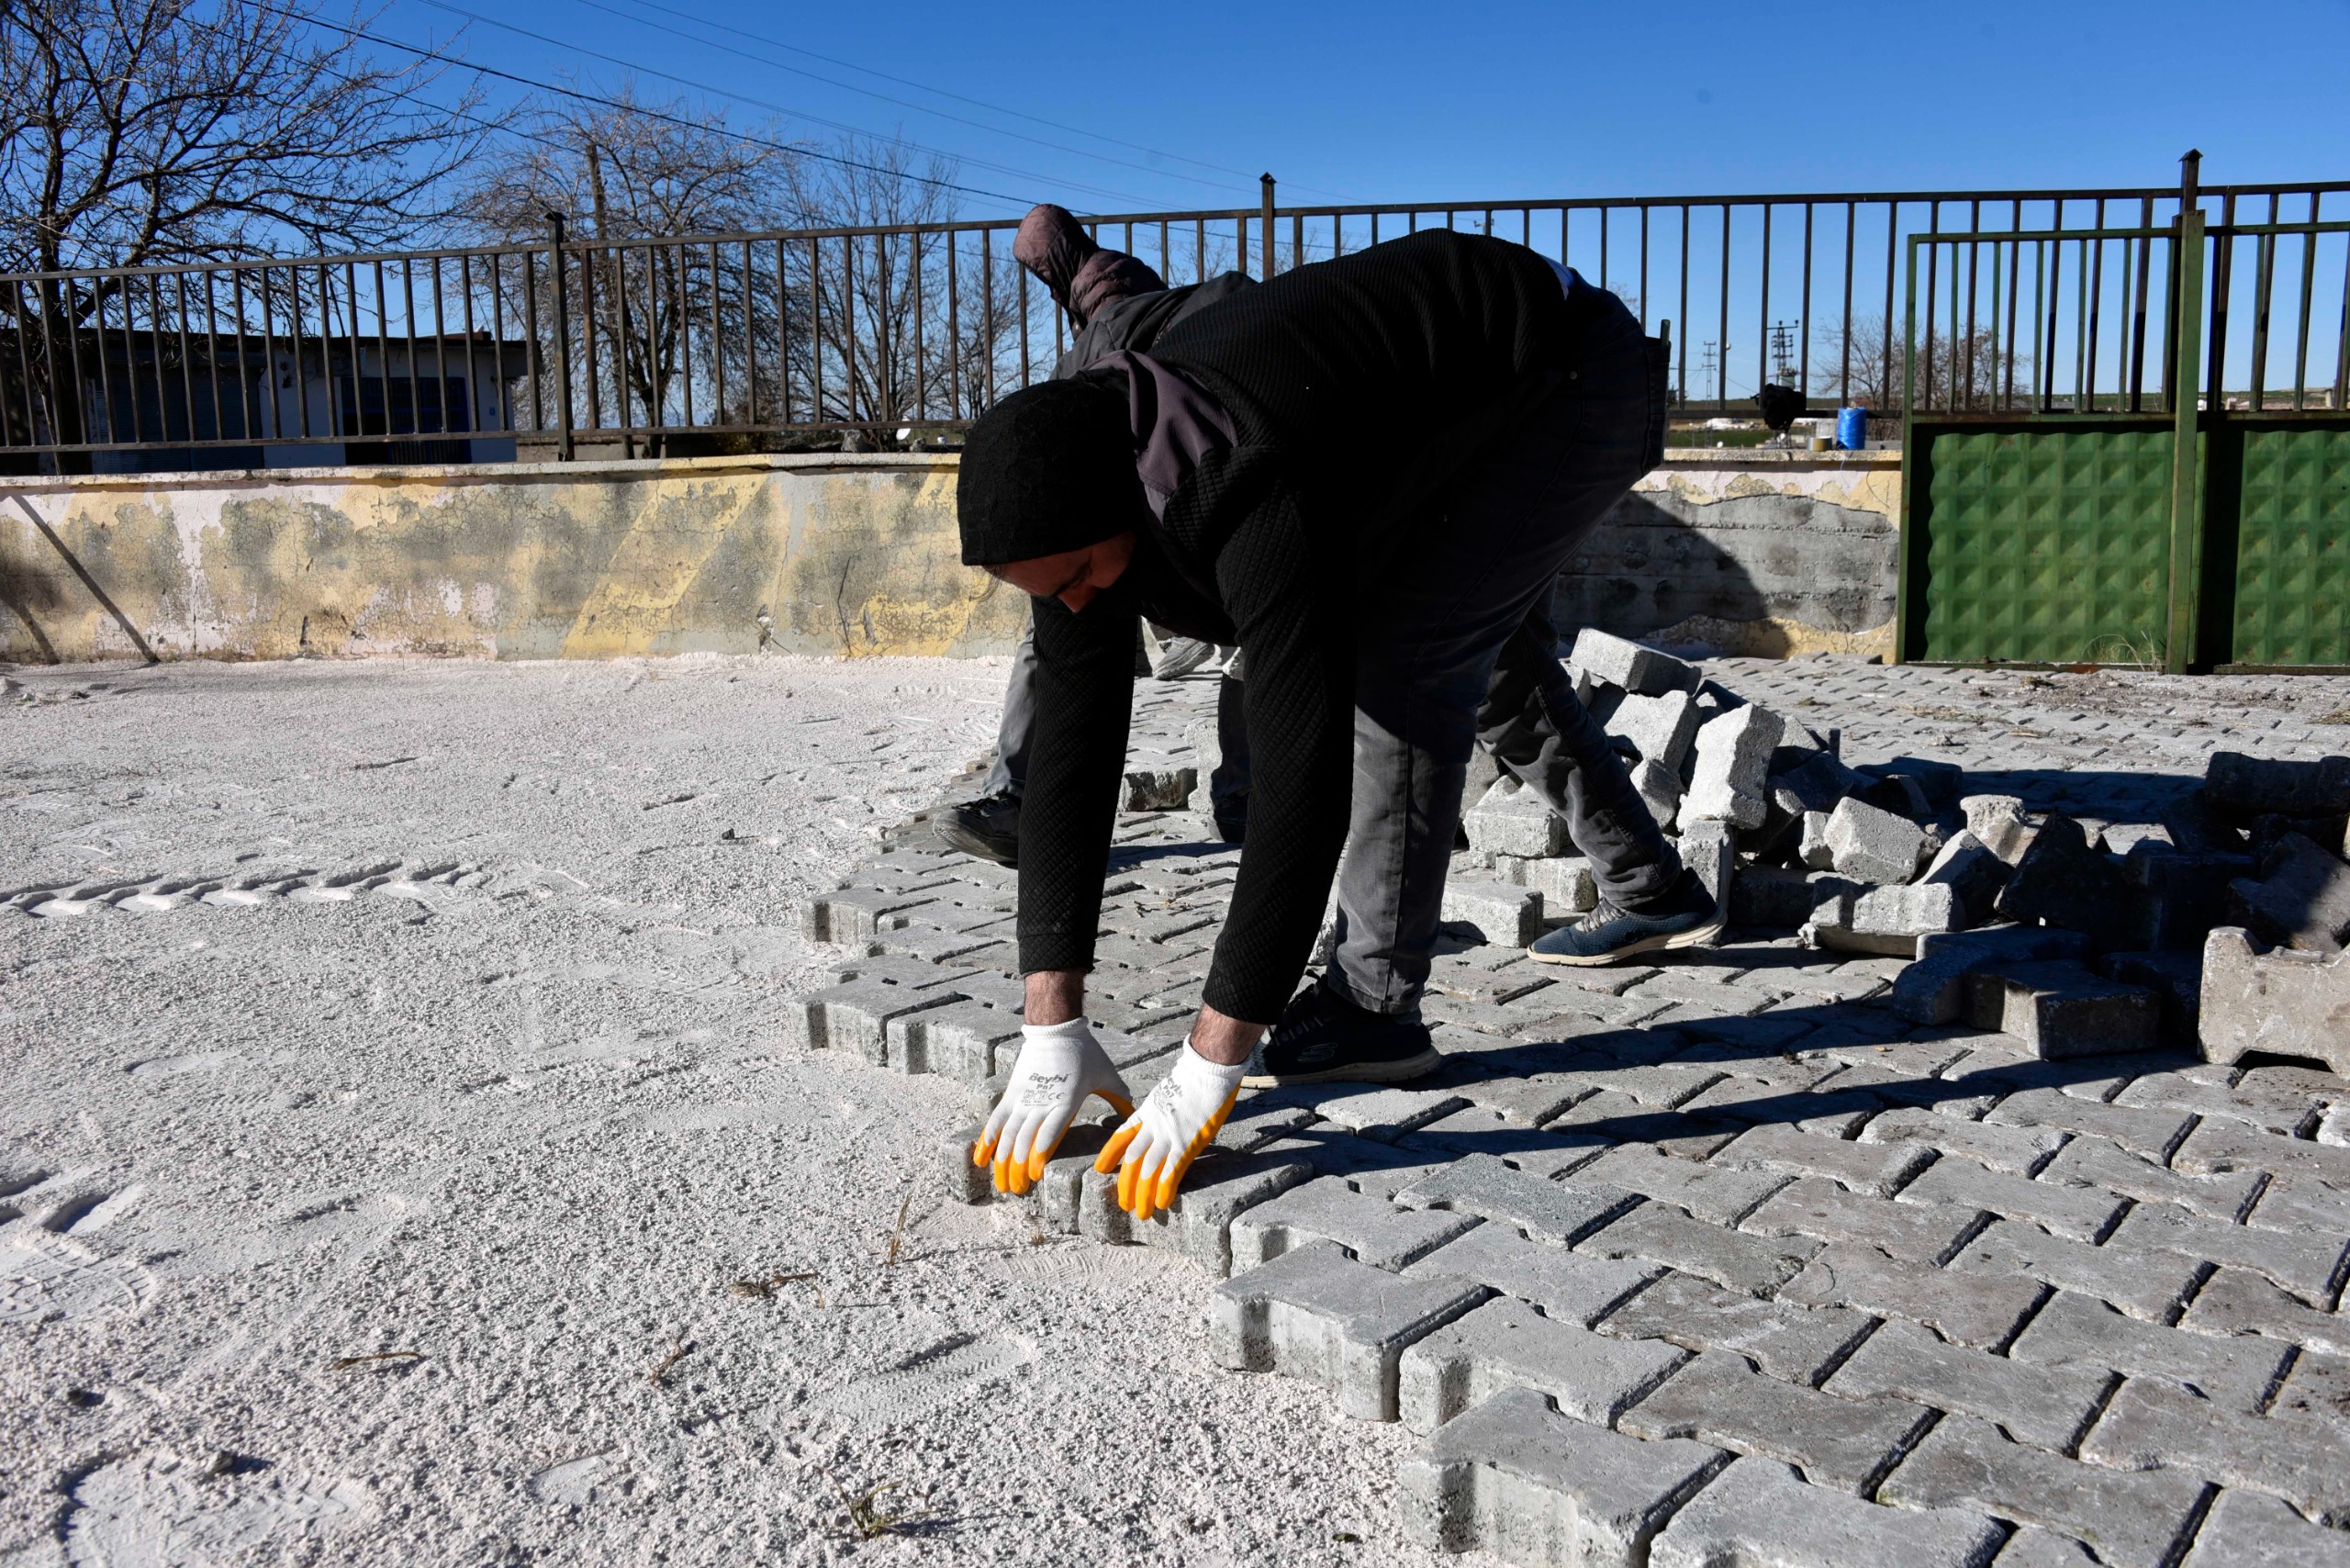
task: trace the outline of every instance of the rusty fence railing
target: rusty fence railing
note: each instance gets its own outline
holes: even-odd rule
[[[1013,220],[652,238],[579,236],[552,214],[544,237],[519,242],[394,253],[0,275],[0,470],[151,468],[711,453],[836,445],[851,431],[884,446],[945,439],[998,396],[1046,375],[1069,340],[1067,319],[1010,257]],[[1178,285],[1232,269],[1264,277],[1435,225],[1496,235],[1531,245],[1620,294],[1651,329],[1671,319],[1682,416],[1750,416],[1763,384],[1795,386],[1819,413],[1854,402],[1896,414],[1903,403],[1902,328],[1914,301],[1932,322],[1960,312],[1919,406],[1965,409],[1987,383],[2041,387],[2062,364],[2081,398],[2141,399],[2160,384],[2166,238],[2189,206],[2246,242],[2242,263],[2223,253],[2211,301],[2215,375],[2232,392],[2340,407],[2350,300],[2331,297],[2333,232],[2263,232],[2350,214],[2350,181],[2199,187],[2192,156],[2180,185],[2115,189],[1705,196],[1281,207],[1269,176],[1258,208],[1110,215],[1086,219],[1102,241],[1136,253]],[[1979,237],[1947,253],[1966,278],[1955,287],[1935,246],[1916,286],[1900,264],[1908,239],[1950,231]],[[2061,289],[2076,305],[2065,341],[2031,344],[2027,330]],[[2048,242],[2030,236],[2125,229],[2120,241]],[[2270,330],[2280,300],[2294,329]]]

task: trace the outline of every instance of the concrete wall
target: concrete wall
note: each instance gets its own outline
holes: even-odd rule
[[[1025,599],[957,560],[951,457],[839,455],[367,470],[321,470],[0,481],[0,627],[7,657],[28,661],[134,655],[133,628],[162,657],[271,658],[397,654],[524,658],[663,655],[694,651],[957,655],[1009,652],[1023,629]]]
[[[1594,531],[1560,580],[1554,609],[1561,628],[1583,625],[1671,644],[1707,644],[1725,653],[1791,657],[1814,651],[1892,654],[1900,483],[1899,453],[1816,454],[1676,448]]]
[[[1025,601],[958,561],[953,510],[954,456],[808,456],[0,480],[0,657],[27,662],[136,656],[142,643],[161,657],[267,658],[397,655],[520,658],[665,655],[689,651],[965,655],[1007,652],[1020,633]],[[1764,655],[1889,647],[1897,466],[1877,454],[1820,456],[1676,450],[1595,532],[1560,584],[1561,622]]]

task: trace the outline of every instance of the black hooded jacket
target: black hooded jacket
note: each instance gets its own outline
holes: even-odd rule
[[[1136,616],[1243,648],[1253,777],[1247,847],[1204,993],[1209,1006],[1238,1018],[1266,1024],[1277,1018],[1307,958],[1348,824],[1351,778],[1354,614],[1360,585],[1393,568],[1427,526],[1430,494],[1552,385],[1571,359],[1583,325],[1548,261],[1517,244],[1438,230],[1300,269],[1240,292],[1162,330],[1148,353],[1211,394],[1230,419],[1237,442],[1203,458],[1169,500],[1119,583],[1075,614],[1055,600],[1035,600],[1038,719],[1023,811],[1019,927],[1022,969],[1090,969],[1129,721]]]

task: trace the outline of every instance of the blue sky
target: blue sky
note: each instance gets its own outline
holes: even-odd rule
[[[1501,5],[1209,3],[1179,8],[1089,4],[947,5],[923,0],[818,9],[722,0],[459,0],[466,8],[709,85],[705,94],[641,73],[640,93],[722,106],[739,126],[772,121],[792,137],[833,134],[818,118],[904,137],[963,157],[965,182],[1019,199],[1055,198],[1083,212],[1253,204],[1255,172],[1272,169],[1287,200],[1416,201],[1459,197],[2168,183],[2181,150],[2201,146],[2208,181],[2335,178],[2350,172],[2350,126],[2343,84],[2350,66],[2350,0],[1942,6]],[[475,23],[463,46],[475,59],[604,91],[627,78],[622,68]],[[461,20],[420,0],[391,0],[376,28],[403,39],[443,39]],[[839,66],[713,31],[712,22],[787,40],[847,63]],[[756,54],[907,102],[893,103],[777,69]],[[1074,129],[1058,129],[923,90],[934,86]],[[726,90],[785,106],[789,115],[723,98]],[[1004,205],[972,200],[970,216],[990,216]],[[923,86],[888,82],[848,67],[890,73]]]

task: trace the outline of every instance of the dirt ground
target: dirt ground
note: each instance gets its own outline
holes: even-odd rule
[[[1001,661],[823,662],[774,657],[553,665],[370,663],[24,669],[0,710],[0,1565],[439,1562],[1398,1562],[1393,1484],[1406,1433],[1347,1419],[1307,1384],[1209,1365],[1198,1271],[1167,1253],[1025,1235],[1009,1211],[944,1203],[932,1151],[969,1114],[966,1089],[784,1047],[775,1003],[817,972],[793,906],[872,849],[874,828],[940,798],[992,737]],[[851,1515],[906,1516],[899,1529],[862,1540]]]

